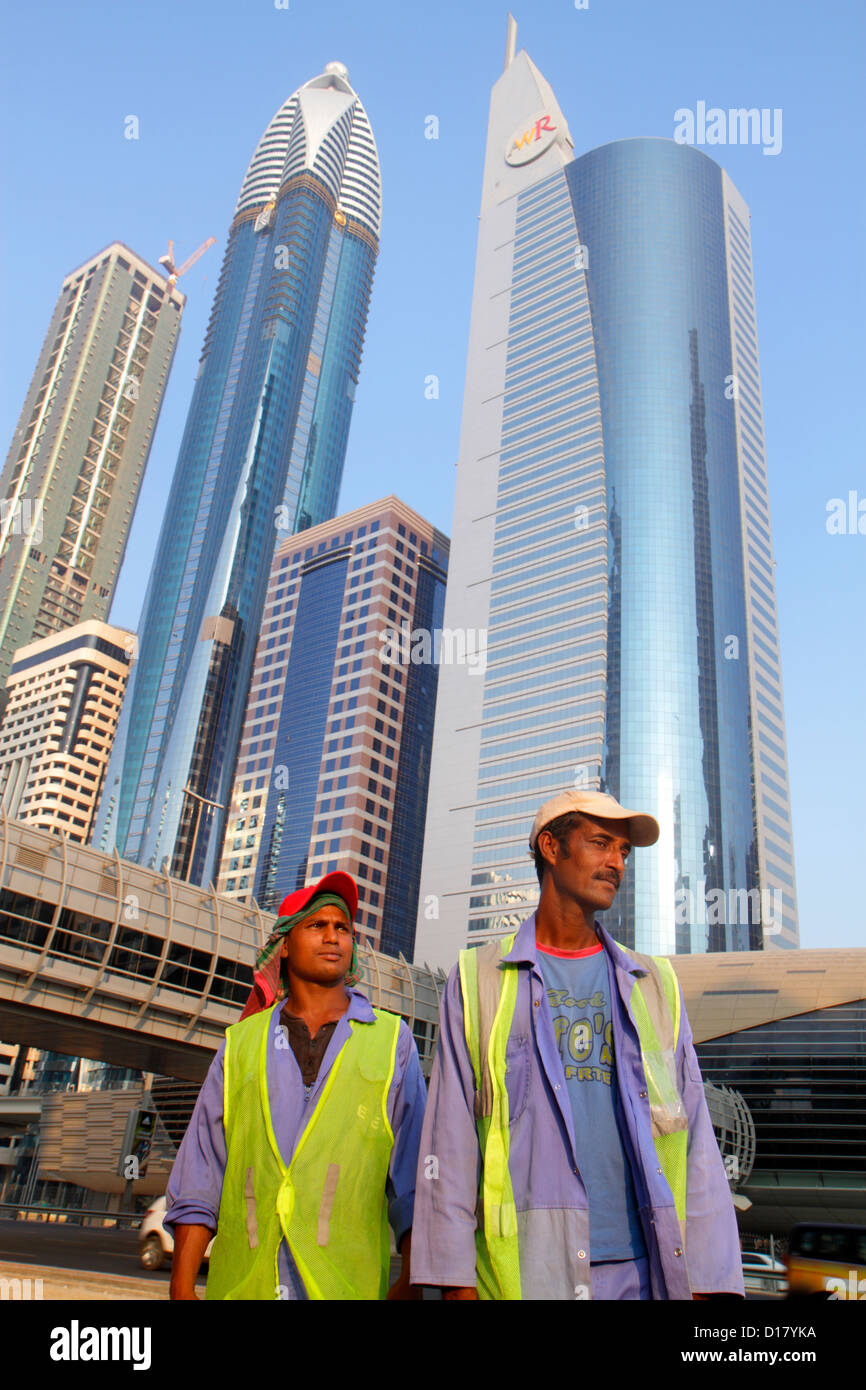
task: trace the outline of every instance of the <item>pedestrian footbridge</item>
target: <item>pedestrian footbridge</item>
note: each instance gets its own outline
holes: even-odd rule
[[[236,1021],[251,988],[254,958],[270,931],[275,916],[169,876],[9,819],[0,813],[0,1040],[99,1060],[188,1081],[201,1081],[227,1026]],[[374,1005],[402,1015],[411,1027],[427,1071],[432,1054],[444,975],[361,946],[362,987]]]

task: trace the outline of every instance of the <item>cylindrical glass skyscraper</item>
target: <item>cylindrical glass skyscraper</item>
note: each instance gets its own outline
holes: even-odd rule
[[[202,883],[214,879],[273,550],[279,537],[330,518],[336,509],[380,231],[380,182],[377,152],[369,123],[342,64],[331,63],[280,107],[259,143],[241,187],[142,617],[140,654],[127,697],[93,842],[142,863]]]
[[[725,175],[700,151],[660,139],[635,139],[604,146],[570,163],[565,175],[584,252],[595,343],[604,449],[608,554],[607,649],[604,776],[606,787],[629,805],[658,808],[663,837],[654,856],[635,855],[617,900],[604,919],[612,933],[634,938],[640,922],[642,950],[748,949],[751,922],[708,921],[697,909],[716,890],[759,888],[752,808],[745,578],[735,410],[730,387],[734,376],[725,228]]]

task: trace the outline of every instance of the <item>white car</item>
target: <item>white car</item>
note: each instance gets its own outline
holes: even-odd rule
[[[148,1270],[157,1270],[173,1256],[174,1244],[172,1234],[163,1225],[166,1208],[165,1196],[161,1196],[154,1201],[145,1214],[139,1232],[139,1258],[141,1266]],[[205,1250],[204,1261],[209,1259],[213,1241],[211,1241]]]
[[[784,1294],[787,1288],[786,1269],[784,1264],[765,1253],[753,1251],[742,1252],[742,1263],[745,1292],[773,1293]]]

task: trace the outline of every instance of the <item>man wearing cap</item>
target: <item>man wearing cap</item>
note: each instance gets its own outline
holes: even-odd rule
[[[239,1021],[229,1028],[209,1070],[168,1182],[166,1223],[176,1238],[170,1297],[190,1300],[206,1246],[216,1232],[208,1276],[208,1299],[382,1299],[416,1297],[409,1289],[408,1261],[418,1147],[426,1094],[414,1039],[402,1019],[373,1007],[355,986],[357,969],[353,923],[358,901],[356,884],[339,871],[284,899],[273,932],[256,962],[255,983]],[[389,1220],[403,1260],[401,1277],[388,1292]]]
[[[683,1299],[744,1294],[736,1219],[722,1159],[715,1139],[678,984],[669,961],[623,949],[594,918],[613,903],[633,847],[655,844],[660,830],[653,817],[625,809],[607,793],[575,790],[563,793],[541,806],[529,838],[541,889],[537,908],[513,936],[462,952],[446,988],[420,1151],[412,1259],[412,1282],[442,1286],[445,1299]]]

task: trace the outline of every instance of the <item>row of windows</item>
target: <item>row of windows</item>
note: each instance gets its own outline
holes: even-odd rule
[[[755,408],[750,404],[747,393],[738,392],[738,403],[740,411],[749,421],[753,428],[754,433],[760,440],[762,437],[763,429],[762,422],[757,412],[757,400]],[[763,444],[760,445],[759,453],[763,453]]]
[[[747,506],[751,502],[753,507],[757,510],[765,527],[769,532],[769,512],[768,499],[765,489],[756,481],[753,469],[744,466],[743,473],[743,480],[746,491]]]
[[[769,816],[765,815],[763,818],[763,823],[766,828],[772,831],[773,834],[786,841],[790,845],[792,841],[790,833],[784,827],[780,825]]]
[[[762,786],[767,787],[783,800],[787,800],[787,792],[785,788],[771,778],[761,768],[760,775]]]
[[[578,581],[571,581],[568,572],[563,573],[558,582],[558,586],[547,590],[543,584],[536,585],[522,595],[523,601],[518,603],[510,594],[503,595],[499,602],[492,608],[490,638],[494,644],[501,632],[506,632],[505,622],[515,625],[536,612],[541,616],[547,613],[559,613],[563,603],[572,598],[575,606],[584,606],[586,600],[604,594],[605,586],[601,577],[603,565],[599,563],[588,568],[584,576]]]
[[[540,730],[539,737],[544,741],[547,737],[547,730],[572,716],[576,719],[590,716],[603,721],[605,712],[605,701],[594,694],[581,699],[579,690],[572,699],[545,710],[539,709],[534,717],[517,714],[513,716],[509,713],[501,714],[495,719],[485,719],[481,735],[483,744],[496,739],[512,738],[526,730]]]
[[[750,587],[750,603],[753,613],[758,613],[769,625],[774,641],[778,640],[776,635],[777,631],[774,614],[769,611],[765,605],[768,602],[772,603],[772,599],[766,600],[763,594],[759,594],[753,582]]]
[[[778,641],[776,632],[768,627],[763,623],[753,614],[752,619],[753,628],[762,634],[772,646],[768,648],[766,644],[762,644],[762,649],[775,658],[777,658]]]
[[[754,671],[755,681],[770,693],[776,703],[775,706],[768,706],[778,713],[778,715],[781,719],[781,712],[780,705],[781,697],[777,680],[772,683],[764,678],[758,671]],[[760,701],[761,696],[759,691],[758,696]]]
[[[573,215],[565,184],[560,177],[556,186],[548,188],[542,183],[543,194],[535,197],[536,190],[521,197],[515,223],[515,246],[518,236],[555,214],[567,213],[571,220]]]
[[[772,855],[774,858],[790,865],[794,864],[791,854],[776,845],[766,837],[765,842],[765,846],[768,854]]]
[[[538,303],[536,286],[540,286],[542,291],[547,299],[568,287],[573,287],[575,280],[574,266],[566,262],[559,273],[541,272],[524,283],[520,290],[512,292],[511,301],[512,309],[520,309]],[[515,382],[509,379],[509,394],[505,395],[506,406],[513,395],[512,388]]]
[[[582,521],[582,515],[577,509],[585,504],[583,498],[595,496],[604,485],[604,472],[599,459],[595,458],[579,466],[561,469],[551,476],[548,484],[542,489],[541,485],[513,494],[516,501],[501,509],[499,515],[506,513],[512,523],[496,533],[505,537],[531,531],[537,518],[544,518],[544,507],[562,504],[564,510],[572,516],[575,530]],[[528,492],[533,496],[531,501],[523,500]]]
[[[601,552],[587,547],[588,532],[604,522],[603,504],[598,501],[599,490],[594,488],[584,493],[580,505],[588,507],[594,502],[595,518],[589,522],[585,512],[581,514],[581,520],[588,520],[588,524],[579,528],[572,524],[566,527],[561,524],[551,529],[553,539],[545,541],[544,532],[536,537],[530,535],[522,536],[502,545],[497,542],[494,551],[493,575],[507,574],[530,576],[539,572],[538,568],[527,570],[521,566],[529,562],[536,564],[548,557],[561,557],[564,553],[573,556],[580,552],[581,558]]]
[[[486,783],[492,779],[537,766],[540,757],[544,758],[546,766],[549,758],[558,757],[563,758],[574,752],[576,761],[583,761],[584,746],[597,741],[602,733],[598,720],[586,720],[555,732],[548,730],[543,734],[516,741],[511,745],[491,745],[498,759],[502,759],[502,748],[506,749],[507,755],[505,760],[483,760],[479,767],[479,779]],[[517,750],[525,748],[532,750],[521,756]],[[561,741],[567,732],[567,741]]]
[[[545,691],[534,690],[529,694],[504,700],[485,706],[484,717],[485,724],[496,719],[509,719],[519,712],[535,710],[538,717],[542,717],[545,707],[558,706],[563,702],[565,690],[570,697],[578,693],[588,694],[605,691],[607,681],[595,677],[589,668],[586,673],[572,673],[572,680]]]
[[[753,565],[749,565],[749,574],[750,592],[752,597],[764,602],[773,613],[775,609],[774,584],[774,578],[772,574],[768,577],[758,571]],[[775,624],[775,618],[769,617],[770,624]]]
[[[507,660],[503,656],[492,671],[489,665],[486,690],[494,698],[502,695],[509,688],[516,689],[523,688],[524,682],[513,686],[513,677],[527,671],[534,671],[539,688],[553,678],[550,673],[555,669],[565,666],[577,667],[585,661],[589,653],[603,649],[603,642],[590,640],[593,634],[606,631],[606,621],[603,617],[583,622],[567,642],[561,642],[543,651],[532,651],[529,643],[523,643],[523,650],[529,650],[529,655]]]
[[[563,329],[567,326],[573,331],[579,326],[590,325],[590,317],[585,293],[580,286],[571,286],[567,289],[556,292],[540,289],[533,298],[524,302],[519,313],[512,311],[509,333],[509,352],[516,355],[539,331],[557,327]]]
[[[764,792],[762,798],[763,806],[765,810],[769,809],[786,821],[789,819],[788,812],[785,806],[778,803],[773,800]]]
[[[511,450],[520,439],[540,437],[541,433],[538,423],[543,422],[546,431],[561,423],[567,427],[588,404],[598,405],[598,386],[590,371],[583,374],[587,379],[580,383],[572,381],[567,384],[567,388],[524,400],[521,409],[507,412],[502,434],[502,445]]]
[[[762,709],[758,709],[758,718],[759,724],[766,724],[766,727],[780,740],[780,744],[784,744],[784,731],[781,725],[781,720],[776,717],[770,720]],[[758,730],[759,737],[763,737],[762,730]]]
[[[576,354],[567,350],[552,351],[549,355],[523,365],[518,372],[510,370],[503,398],[505,409],[516,408],[521,401],[531,402],[536,392],[556,383],[562,378],[574,373],[581,378],[588,369],[595,371],[595,360],[594,345],[591,341],[582,351]]]
[[[584,366],[570,362],[557,373],[538,374],[536,378],[518,391],[512,392],[506,399],[504,418],[510,423],[518,423],[540,407],[552,408],[558,401],[568,399],[574,394],[579,395],[586,387],[594,384],[596,380],[593,363],[589,359]]]
[[[534,870],[528,858],[528,830],[525,826],[521,844],[517,844],[516,840],[504,846],[488,846],[474,851],[472,859],[473,866],[508,866],[508,868],[499,867],[492,872],[509,880],[513,878],[519,881]],[[478,875],[473,873],[472,878],[473,884],[477,881]]]
[[[523,759],[512,764],[504,763],[483,766],[479,771],[478,786],[487,794],[495,794],[498,789],[497,783],[502,782],[515,791],[520,790],[526,792],[536,787],[548,787],[551,783],[551,776],[560,785],[572,784],[578,769],[586,766],[595,756],[600,757],[601,752],[597,733],[588,735],[582,746],[577,734],[568,747],[549,747],[544,750],[543,762],[544,772],[539,775],[535,770],[538,766],[538,758]]]
[[[498,548],[501,542],[520,536],[542,537],[550,530],[569,525],[574,529],[575,501],[571,496],[563,500],[561,491],[557,490],[547,498],[541,497],[534,503],[527,504],[520,508],[508,508],[509,524],[497,524],[496,536]]]
[[[62,908],[51,948],[51,955],[100,965],[114,924]],[[0,937],[39,948],[46,944],[56,905],[43,901],[37,901],[4,889],[0,891]],[[106,965],[108,971],[150,981],[156,977],[164,945],[164,938],[120,925]],[[214,960],[210,954],[172,942],[169,946],[166,963],[159,976],[160,984],[201,996]],[[240,1004],[246,1001],[252,982],[251,968],[218,956],[209,996]]]
[[[539,329],[539,336],[524,343],[522,351],[514,356],[514,365],[528,366],[534,364],[541,366],[547,361],[548,352],[554,348],[564,355],[567,354],[573,360],[577,358],[582,349],[594,348],[594,340],[591,327],[583,331],[560,330],[554,333],[544,333]]]
[[[543,213],[537,212],[521,226],[517,224],[512,257],[514,285],[521,288],[525,278],[534,271],[538,265],[548,262],[566,246],[571,250],[574,244],[575,228],[573,215],[567,203],[563,201],[558,208],[552,205]]]
[[[793,878],[768,859],[766,863],[766,873],[768,884],[775,884],[780,881],[783,882],[793,889],[794,885]]]
[[[575,587],[602,572],[606,569],[607,542],[603,541],[592,545],[579,548],[577,552],[560,556],[559,563],[535,566],[506,575],[491,583],[491,614],[506,608],[518,600],[527,601],[535,595],[556,593],[555,584]],[[533,584],[526,583],[537,575],[546,576],[542,582]]]
[[[755,301],[751,283],[752,277],[749,259],[732,239],[729,251],[729,264],[731,271],[731,282],[735,301],[746,324],[751,328],[755,321]],[[751,336],[754,342],[754,332]]]
[[[508,624],[497,624],[494,635],[496,641],[488,643],[488,669],[496,670],[498,662],[537,648],[540,641],[561,642],[568,639],[568,635],[592,616],[605,612],[606,606],[604,599],[596,596],[593,588],[587,588],[583,595],[573,596],[569,591],[569,602],[550,610],[548,605],[539,610],[536,617],[527,617],[519,622]]]
[[[755,652],[753,653],[755,663],[772,678],[778,681],[778,662],[776,661],[770,664]],[[756,641],[755,645],[761,645]]]
[[[500,470],[500,504],[510,506],[519,501],[538,496],[538,483],[548,491],[560,476],[577,479],[578,470],[600,467],[603,461],[601,429],[586,428],[581,432],[582,440],[576,445],[573,438],[556,442],[556,446],[544,445],[539,458],[534,453]],[[558,462],[561,466],[557,472],[553,468]]]
[[[766,493],[767,485],[766,467],[762,450],[754,450],[747,441],[742,441],[742,454],[744,467],[760,490]],[[742,383],[740,385],[741,393],[745,389]]]
[[[543,248],[533,250],[525,245],[528,239],[524,234],[514,242],[513,269],[512,324],[523,316],[523,305],[535,295],[544,294],[561,267],[571,269],[571,283],[583,289],[583,278],[573,272],[577,241],[574,220],[571,215],[558,214],[545,220],[544,225],[536,228],[532,238],[543,240]],[[524,245],[517,245],[520,240]]]

